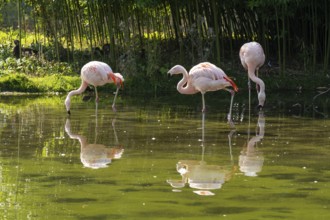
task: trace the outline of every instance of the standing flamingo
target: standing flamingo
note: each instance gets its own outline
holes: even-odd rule
[[[259,103],[258,107],[259,109],[263,108],[266,97],[265,90],[265,85],[263,81],[259,78],[258,77],[258,71],[260,67],[264,64],[265,60],[265,55],[262,47],[259,43],[255,42],[248,42],[250,43],[245,43],[241,48],[239,54],[241,62],[243,66],[247,71],[248,69],[248,73],[249,81],[248,79],[249,95],[249,103],[250,105],[251,90],[251,86],[250,79],[254,82],[259,86],[258,97]]]
[[[67,112],[70,114],[70,106],[71,102],[70,100],[71,96],[83,93],[86,89],[89,84],[94,86],[95,90],[96,99],[96,106],[99,100],[99,99],[97,91],[97,86],[102,86],[106,84],[107,83],[113,83],[117,85],[117,89],[115,95],[112,106],[113,111],[116,111],[115,104],[115,103],[119,89],[122,85],[124,80],[123,76],[119,73],[113,73],[112,68],[111,70],[110,66],[105,63],[97,61],[91,61],[83,66],[81,70],[81,76],[82,82],[80,86],[77,90],[70,91],[67,96],[65,100],[65,104]]]
[[[228,120],[231,125],[233,125],[231,118],[232,107],[234,95],[238,90],[238,88],[234,82],[224,73],[222,69],[208,62],[204,62],[198,64],[191,69],[188,74],[187,70],[181,65],[177,65],[171,68],[167,73],[171,75],[178,74],[183,74],[183,78],[177,85],[177,90],[182,94],[194,94],[200,92],[202,95],[202,101],[203,105],[202,112],[205,112],[205,105],[204,94],[209,91],[215,91],[223,89],[231,93],[231,97],[230,110],[228,116]],[[232,86],[234,91],[225,87]]]

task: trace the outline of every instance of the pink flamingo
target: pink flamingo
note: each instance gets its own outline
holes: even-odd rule
[[[113,111],[116,111],[115,104],[115,103],[119,89],[123,84],[124,79],[122,75],[119,73],[113,73],[112,68],[111,70],[110,66],[105,63],[97,61],[91,61],[83,66],[81,70],[81,76],[82,82],[80,86],[77,90],[70,91],[67,96],[65,100],[65,104],[68,114],[70,114],[70,106],[71,102],[70,100],[71,96],[83,93],[86,89],[88,85],[93,85],[95,89],[96,100],[96,104],[98,103],[99,99],[97,91],[97,86],[102,86],[108,83],[113,83],[117,85],[117,89],[115,95],[112,106]]]
[[[248,73],[249,81],[248,79],[249,95],[249,103],[250,105],[251,93],[251,86],[250,79],[254,82],[259,86],[258,97],[259,103],[258,107],[259,109],[263,108],[266,97],[265,90],[265,85],[263,81],[259,78],[258,77],[258,71],[260,67],[264,64],[265,60],[265,55],[262,47],[259,43],[255,42],[248,42],[250,43],[245,43],[241,48],[239,54],[241,62],[243,66],[247,71],[248,69]]]
[[[85,167],[91,168],[95,169],[108,167],[108,166],[112,161],[112,159],[120,159],[124,151],[123,147],[119,144],[115,128],[115,119],[113,120],[112,125],[114,132],[116,143],[114,147],[110,148],[102,144],[96,144],[97,136],[97,124],[95,130],[95,143],[89,143],[86,137],[82,135],[76,134],[71,133],[71,126],[70,119],[66,119],[65,130],[68,135],[71,139],[76,139],[80,142],[81,148],[80,157],[81,161]]]
[[[223,89],[231,93],[231,97],[230,110],[228,116],[228,120],[232,126],[233,124],[231,118],[232,107],[234,95],[238,90],[238,88],[234,82],[224,73],[222,69],[208,62],[204,62],[198,64],[191,69],[188,74],[187,70],[181,65],[177,65],[171,68],[167,73],[171,75],[178,74],[183,74],[183,78],[177,85],[177,90],[182,94],[194,94],[200,92],[202,95],[202,103],[203,105],[202,112],[205,112],[205,105],[204,94],[209,91],[215,91]],[[225,87],[229,86],[233,87],[234,91]]]

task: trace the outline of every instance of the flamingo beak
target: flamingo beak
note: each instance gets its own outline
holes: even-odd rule
[[[111,71],[108,75],[109,80],[111,77],[111,79],[114,83],[115,84],[118,86],[118,82],[120,84],[123,89],[123,81],[119,78],[117,78]]]
[[[123,81],[120,79],[118,79],[122,89],[123,87],[124,89]]]
[[[236,84],[235,84],[233,80],[232,80],[228,77],[224,77],[224,79],[230,83],[233,88],[235,92],[238,92],[238,88]]]

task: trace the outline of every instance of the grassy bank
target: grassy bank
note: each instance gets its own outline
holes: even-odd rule
[[[0,77],[0,92],[17,92],[40,93],[64,92],[77,88],[80,84],[81,80],[80,80],[79,76],[73,76],[53,75],[49,75],[38,77],[35,76],[33,77],[20,73],[14,74],[7,74]]]
[[[0,92],[15,92],[38,93],[47,93],[66,92],[78,88],[81,82],[81,80],[78,74],[72,76],[60,74],[53,74],[41,76],[33,76],[21,73],[0,74]],[[324,75],[312,76],[308,76],[300,74],[293,74],[284,77],[277,75],[261,74],[260,76],[265,82],[267,91],[281,91],[285,90],[300,91],[314,91],[318,89],[327,88],[330,86],[330,81],[329,76]],[[152,81],[146,76],[133,77],[129,78],[126,77],[123,92],[129,95],[145,95],[156,96],[176,91],[176,84],[182,77],[173,77],[169,78],[165,72],[158,74],[158,81],[154,80]],[[236,73],[228,74],[234,79],[241,91],[247,89],[247,77],[245,72],[243,71]],[[99,88],[100,91],[104,91],[113,90],[114,86],[110,84]]]

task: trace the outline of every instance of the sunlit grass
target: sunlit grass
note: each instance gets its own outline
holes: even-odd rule
[[[53,75],[49,75],[41,77],[29,77],[24,74],[10,74],[4,75],[0,77],[0,92],[12,91],[21,92],[41,92],[45,93],[56,92],[63,92],[72,90],[78,88],[80,84],[81,80],[79,76],[73,76]]]

